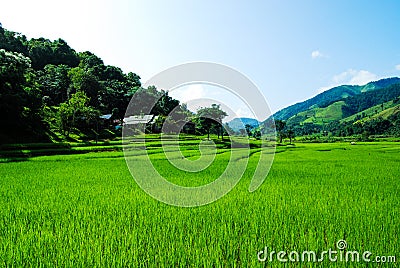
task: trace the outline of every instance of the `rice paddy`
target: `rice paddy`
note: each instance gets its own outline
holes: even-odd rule
[[[395,142],[351,144],[347,143],[305,144],[299,143],[294,146],[278,147],[270,173],[260,188],[251,193],[247,190],[258,159],[257,150],[247,159],[247,168],[242,178],[233,190],[220,199],[206,206],[188,208],[174,207],[158,201],[149,196],[138,186],[128,170],[122,150],[77,154],[38,156],[0,163],[0,266],[15,266],[54,267],[59,266],[104,267],[244,267],[283,266],[278,260],[263,262],[258,259],[258,253],[267,247],[271,251],[299,251],[312,250],[320,253],[331,248],[336,249],[338,240],[346,240],[347,250],[370,251],[373,256],[399,256],[400,212],[400,145]],[[231,152],[222,146],[217,146],[215,158],[210,166],[200,173],[174,171],[155,140],[147,151],[157,170],[170,181],[185,186],[202,185],[210,182],[224,170]],[[190,140],[181,144],[182,155],[194,161],[199,156]],[[363,262],[330,262],[326,258],[323,263],[330,266],[345,267],[365,267]],[[292,266],[320,266],[313,262],[291,262]],[[139,166],[142,160],[140,155],[135,158]]]

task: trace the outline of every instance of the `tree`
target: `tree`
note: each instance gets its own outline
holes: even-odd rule
[[[290,144],[292,144],[292,140],[294,137],[295,131],[294,133],[293,129],[290,128],[287,132],[288,137],[290,140]]]
[[[66,65],[55,65],[47,64],[43,70],[37,72],[37,80],[39,84],[43,97],[48,97],[47,105],[58,105],[68,99],[68,90],[71,85],[71,80],[68,74],[71,68]]]
[[[76,53],[64,40],[60,39],[52,42],[48,39],[42,38],[32,39],[25,42],[27,47],[27,55],[31,58],[32,62],[32,66],[35,70],[39,70],[44,68],[48,64],[58,65],[62,64],[73,68],[78,66],[79,62],[79,58]]]
[[[252,136],[252,131],[253,127],[249,124],[246,124],[245,127],[246,132],[248,136],[248,137]]]
[[[1,116],[0,119],[2,131],[4,133],[11,133],[13,129],[21,127],[23,125],[24,109],[27,103],[27,92],[23,89],[26,85],[26,75],[30,66],[30,59],[19,53],[5,51],[4,49],[0,49],[0,112]]]
[[[211,107],[203,107],[197,110],[197,121],[199,125],[200,128],[205,130],[207,134],[208,139],[209,141],[210,129],[214,126],[218,127],[218,139],[220,135],[220,133],[223,140],[222,121],[227,115],[228,114],[226,112],[220,109],[220,105],[214,104],[212,104]]]
[[[224,125],[223,132],[224,132],[223,134],[230,136],[230,135],[234,135],[235,131],[230,127],[228,123],[225,123]]]
[[[194,133],[194,123],[192,122],[193,114],[187,107],[188,106],[184,103],[175,107],[168,115],[169,116],[164,116],[166,125],[164,125],[164,130],[171,133],[177,133],[181,132],[186,133]]]
[[[23,54],[24,56],[28,56],[27,48],[25,44],[27,43],[27,39],[24,35],[7,30],[1,27],[0,28],[0,49],[3,49],[10,52],[17,52]]]
[[[59,115],[60,129],[63,134],[68,138],[72,128],[77,127],[80,123],[84,122],[87,124],[89,124],[91,120],[97,120],[99,115],[99,111],[95,110],[93,107],[89,106],[88,107],[89,99],[83,91],[77,91],[76,93],[72,94],[70,99],[66,102],[62,103],[59,108]]]
[[[284,134],[285,125],[286,127],[286,122],[281,120],[275,120],[275,124],[276,130],[278,134],[280,142],[281,144],[285,133]]]
[[[41,115],[42,97],[38,85],[35,74],[31,68],[31,60],[20,53],[10,52],[0,49],[0,112],[3,116],[0,119],[0,123],[2,131],[2,141],[8,140],[14,142],[25,141],[44,140],[43,136],[44,132]]]
[[[99,79],[90,69],[86,71],[80,67],[77,67],[70,70],[68,74],[72,82],[73,89],[72,92],[83,91],[88,96],[90,100],[89,104],[94,107],[98,109],[100,106],[99,93],[102,89],[102,85],[100,84]]]
[[[128,113],[133,114],[131,115],[150,114],[167,116],[179,105],[179,101],[174,99],[168,95],[168,92],[161,90],[162,91],[157,90],[155,86],[150,86],[147,88],[138,88],[134,94],[132,98]]]
[[[102,85],[101,90],[99,93],[100,108],[104,113],[108,113],[112,112],[114,118],[117,119],[122,120],[124,116],[127,107],[131,98],[129,92],[134,89],[129,86],[126,82],[120,82],[116,80],[112,80],[110,81],[102,81]]]
[[[103,114],[112,114],[112,119],[119,119],[121,123],[130,100],[135,96],[133,101],[139,113],[144,111],[148,114],[160,115],[162,119],[168,120],[178,124],[192,116],[181,109],[178,101],[169,96],[167,92],[151,87],[142,90],[139,76],[131,72],[126,74],[118,67],[104,65],[103,60],[90,52],[77,53],[62,39],[50,40],[42,37],[28,40],[24,35],[6,30],[0,26],[0,111],[3,116],[0,118],[1,136],[0,140],[13,142],[17,140],[31,141],[48,141],[52,131],[58,128],[67,135],[75,127],[85,134],[82,130],[90,128],[89,119],[99,112]],[[185,129],[193,133],[194,128],[194,122],[189,122]],[[175,108],[179,109],[173,117],[169,115]],[[144,94],[135,95],[139,91]],[[86,105],[77,105],[82,102]],[[73,103],[77,99],[81,101]],[[107,126],[112,127],[113,123]]]
[[[78,53],[78,56],[80,60],[79,67],[87,71],[92,70],[96,75],[100,76],[102,75],[105,68],[103,60],[89,51],[84,52]]]
[[[257,139],[257,140],[261,139],[261,130],[258,128],[254,130],[253,133],[253,137]]]
[[[169,93],[163,90],[159,91],[157,91],[154,86],[153,88],[151,87],[150,86],[148,90],[154,91],[151,93],[158,98],[158,99],[155,105],[152,109],[152,114],[159,115],[164,115],[166,116],[170,114],[175,108],[179,106],[179,101],[174,99],[167,94]]]
[[[59,39],[51,43],[52,52],[52,56],[51,63],[55,65],[60,65],[60,64],[69,66],[70,67],[77,67],[80,61],[79,58],[76,53],[67,43],[67,42],[62,39]]]

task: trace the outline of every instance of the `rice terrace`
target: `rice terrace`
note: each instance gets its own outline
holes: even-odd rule
[[[248,168],[238,186],[222,199],[207,206],[184,209],[163,204],[145,194],[134,182],[127,170],[123,154],[118,148],[120,144],[116,143],[86,147],[90,150],[97,151],[97,147],[105,151],[80,154],[37,156],[25,159],[3,159],[1,166],[1,218],[0,255],[2,264],[20,266],[74,266],[78,264],[84,266],[258,266],[257,253],[265,247],[277,250],[305,250],[312,249],[318,252],[334,247],[338,240],[345,239],[351,249],[389,255],[398,254],[399,214],[399,146],[396,142],[361,143],[354,145],[347,143],[312,144],[308,143],[279,147],[268,178],[257,192],[249,194],[247,190],[257,152],[250,157]],[[182,172],[165,174],[169,180],[179,184],[195,184],[208,182],[222,168],[229,153],[222,147],[209,171],[194,177]],[[199,155],[191,143],[198,141],[188,136],[180,150],[191,159]],[[153,147],[148,149],[154,162],[162,171],[163,153],[152,140]],[[71,146],[71,150],[79,150],[83,148]]]
[[[47,0],[32,1],[4,1],[0,11],[0,267],[400,267],[400,34],[400,1],[252,1],[83,1],[73,0],[63,3]]]

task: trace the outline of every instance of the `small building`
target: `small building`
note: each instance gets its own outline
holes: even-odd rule
[[[106,115],[102,115],[98,118],[108,120],[112,117],[112,114],[104,114]]]
[[[131,115],[133,116],[126,117],[123,119],[124,125],[129,125],[146,124],[151,124],[155,122],[157,120],[158,116],[152,115]]]

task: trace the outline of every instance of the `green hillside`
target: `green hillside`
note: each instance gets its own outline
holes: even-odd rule
[[[295,124],[299,124],[301,125],[305,123],[322,124],[338,120],[343,120],[343,122],[348,122],[354,120],[358,120],[365,117],[374,115],[383,110],[391,107],[395,105],[399,102],[400,92],[400,84],[395,84],[382,89],[378,89],[373,91],[367,91],[354,96],[344,98],[340,101],[335,102],[323,108],[317,107],[301,112],[290,118],[286,121],[290,125]]]
[[[374,120],[381,119],[386,120],[390,120],[391,117],[394,116],[398,115],[400,111],[400,104],[395,105],[389,108],[382,110],[377,110],[380,108],[376,106],[372,110],[370,109],[364,111],[366,112],[361,112],[365,115],[360,119],[357,120],[353,123],[363,123],[368,122]],[[370,112],[369,114],[367,113]]]
[[[297,113],[284,121],[285,129],[282,133],[292,130],[296,136],[301,136],[319,133],[325,134],[330,133],[334,136],[346,136],[359,135],[363,134],[365,137],[369,135],[400,135],[400,84],[394,84],[381,88],[383,85],[388,85],[388,81],[385,79],[358,88],[362,92],[352,96],[344,96],[341,100],[330,103],[327,105],[314,105],[304,111]]]
[[[287,122],[288,125],[297,125],[310,124],[323,125],[330,122],[339,121],[340,123],[353,122],[365,122],[379,118],[388,120],[391,116],[399,113],[400,108],[400,104],[394,100],[390,101],[376,105],[357,113],[346,117],[343,111],[346,107],[346,101],[339,101],[332,104],[324,108],[314,108],[300,113],[288,119]]]
[[[399,104],[393,100],[390,101],[376,105],[362,111],[352,115],[344,118],[340,120],[340,123],[362,120],[366,121],[367,120],[373,118],[381,117],[385,119],[388,119],[389,115],[393,114],[395,110],[394,108]]]
[[[384,119],[388,119],[392,116],[396,116],[400,114],[400,104],[397,104],[396,106],[389,108],[377,114],[372,118],[375,118],[380,117]]]
[[[228,122],[229,127],[233,130],[237,132],[241,130],[241,129],[245,129],[245,125],[249,125],[254,128],[258,127],[260,122],[258,120],[251,118],[234,118],[234,119]]]
[[[301,125],[305,124],[310,123],[321,125],[325,123],[328,123],[336,120],[340,120],[343,116],[342,108],[345,104],[345,101],[338,101],[324,108],[314,108],[300,113],[292,117],[287,120],[287,124],[291,125],[293,124],[297,124]]]
[[[287,120],[293,116],[312,108],[322,108],[326,107],[335,102],[350,97],[358,95],[363,93],[385,88],[392,85],[400,83],[400,78],[395,77],[391,78],[388,78],[368,83],[368,84],[359,86],[355,85],[344,85],[332,88],[317,95],[305,101],[294,104],[279,111],[274,114],[273,117],[278,120]]]

